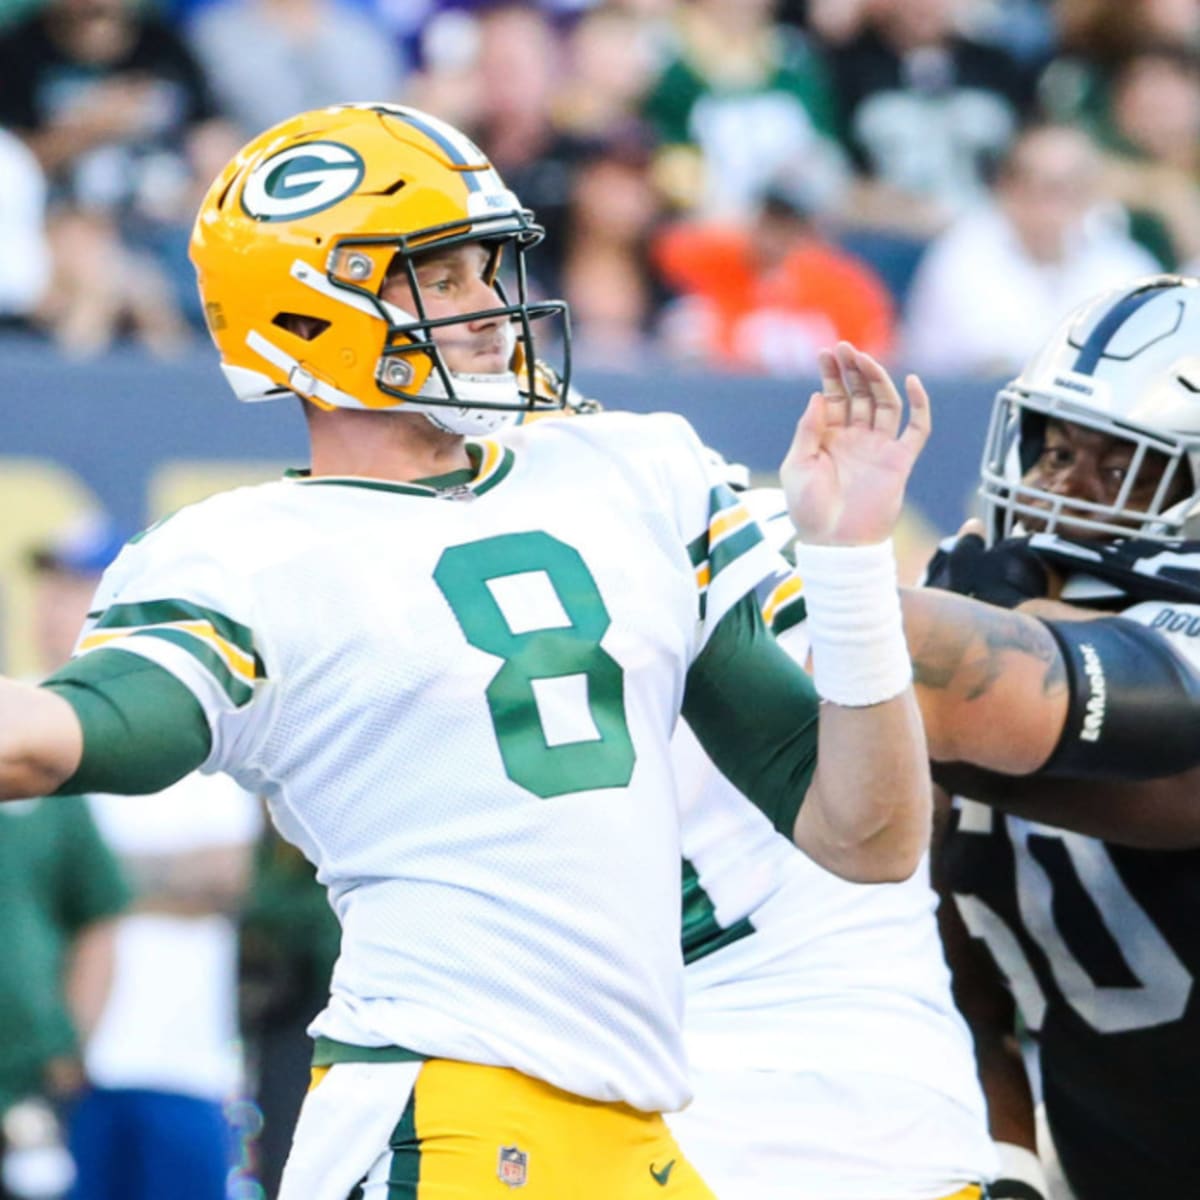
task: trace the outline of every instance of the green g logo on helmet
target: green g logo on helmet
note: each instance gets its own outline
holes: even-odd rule
[[[364,164],[358,153],[341,143],[318,141],[290,147],[268,158],[254,168],[247,179],[241,198],[242,207],[254,219],[267,221],[288,220],[313,214],[331,206],[351,193],[364,177]]]

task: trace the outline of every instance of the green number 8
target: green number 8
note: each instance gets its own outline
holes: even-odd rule
[[[578,551],[544,532],[524,532],[497,536],[445,549],[433,575],[471,645],[505,660],[485,692],[507,777],[542,799],[591,789],[626,786],[631,778],[636,758],[626,722],[622,669],[599,643],[612,622],[595,582]],[[508,576],[543,573],[570,624],[514,632],[488,583]],[[581,675],[585,681],[587,709],[598,736],[550,745],[542,722],[534,682]]]

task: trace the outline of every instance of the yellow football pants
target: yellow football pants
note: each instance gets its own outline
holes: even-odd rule
[[[512,1070],[446,1060],[432,1060],[397,1073],[398,1081],[412,1080],[408,1099],[380,1155],[347,1200],[564,1200],[716,1200],[684,1156],[662,1118],[624,1105],[584,1100]],[[316,1070],[309,1100],[319,1102],[327,1078],[333,1084],[341,1067]]]

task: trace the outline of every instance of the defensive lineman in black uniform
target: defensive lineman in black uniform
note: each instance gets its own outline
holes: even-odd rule
[[[1078,1200],[1139,1200],[1159,1196],[1200,1197],[1200,815],[1200,778],[1194,818],[1159,812],[1153,785],[1141,805],[1105,807],[1119,790],[1100,780],[1079,784],[1057,828],[1015,815],[1032,811],[1030,784],[949,771],[943,776],[956,790],[988,802],[957,799],[941,853],[942,880],[957,902],[948,943],[964,1008],[976,1031],[994,1135],[1000,1142],[1032,1146],[1032,1106],[1012,1034],[1015,1009],[1037,1045],[1045,1110],[1063,1173]],[[1058,618],[1053,627],[1079,631],[1064,648],[1088,671],[1089,617],[1116,613],[1143,628],[1126,627],[1139,642],[1151,628],[1178,654],[1180,672],[1200,672],[1200,540],[1200,497],[1200,288],[1195,280],[1160,277],[1083,306],[997,399],[982,471],[990,547],[969,536],[934,559],[931,583],[1008,606],[1039,596],[1027,608]],[[1106,736],[1105,673],[1093,670],[1092,692],[1078,714],[1082,735]],[[1039,1200],[1048,1185],[1017,1151],[1010,1179],[995,1194]],[[1157,710],[1164,752],[1197,730],[1196,709]],[[1132,641],[1126,671],[1136,681],[1139,652]],[[1153,713],[1156,699],[1148,688],[1144,708]],[[995,990],[997,972],[1009,991]]]

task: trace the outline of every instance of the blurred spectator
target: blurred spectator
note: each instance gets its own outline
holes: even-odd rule
[[[1099,207],[1100,159],[1084,132],[1067,126],[1039,126],[1023,133],[1002,166],[993,203],[967,214],[933,243],[920,265],[911,291],[907,322],[907,360],[914,369],[937,373],[1011,375],[1038,347],[1046,329],[1090,295],[1160,269],[1155,259],[1135,242]]]
[[[235,142],[233,132],[219,120],[199,68],[181,41],[168,27],[136,6],[136,0],[50,0],[49,4],[0,35],[0,122],[20,134],[37,157],[51,185],[50,234],[57,274],[49,317],[63,347],[81,354],[101,349],[127,326],[155,350],[173,350],[187,333],[182,314],[199,309],[186,260],[186,237],[201,185],[206,185]]]
[[[59,1111],[75,1100],[84,1082],[82,1045],[91,1034],[107,1001],[113,973],[116,918],[129,899],[116,859],[102,841],[84,800],[76,796],[0,805],[0,997],[0,1019],[7,1034],[0,1041],[0,1200],[58,1200],[71,1185],[77,1172],[63,1142]],[[44,550],[34,553],[37,646],[47,671],[59,665],[70,651],[67,614],[82,595],[85,610],[92,591],[81,586],[80,566],[92,570],[100,525],[87,520],[72,529],[62,555],[51,559]]]
[[[88,1084],[70,1114],[70,1145],[78,1170],[71,1200],[226,1200],[226,1179],[233,1162],[233,1137],[222,1108],[241,1083],[236,1020],[236,939],[231,917],[247,886],[253,844],[262,826],[258,805],[226,777],[193,774],[153,797],[88,797],[92,816],[133,886],[133,908],[117,921],[111,989],[94,1011],[94,1027],[83,1052]],[[38,647],[48,670],[67,660],[85,620],[101,574],[124,542],[117,530],[95,516],[70,528],[32,555],[39,595]]]
[[[1008,147],[1033,98],[1032,79],[1006,52],[959,35],[955,21],[958,0],[870,0],[867,26],[856,38],[833,51],[832,59],[844,138],[867,182],[855,193],[854,218],[868,226],[893,230],[916,239],[927,239],[986,196],[989,174]]]
[[[657,295],[646,257],[650,236],[660,214],[660,199],[649,177],[650,145],[637,129],[629,129],[590,149],[575,170],[571,193],[566,254],[563,270],[563,289],[571,307],[574,352],[580,362],[611,365],[615,361],[632,362],[645,343],[657,305]]]
[[[1056,0],[1051,9],[1058,31],[1059,52],[1047,67],[1039,84],[1039,99],[1044,110],[1051,119],[1081,123],[1104,143],[1111,142],[1110,93],[1113,75],[1132,52],[1149,45],[1200,49],[1200,6],[1193,0]]]
[[[0,804],[0,991],[0,1017],[5,1033],[0,1040],[0,1200],[58,1200],[72,1183],[76,1171],[64,1146],[57,1108],[72,1100],[83,1082],[80,1042],[87,1038],[103,1006],[112,972],[114,921],[128,899],[117,864],[101,840],[84,801],[76,796]]]
[[[443,50],[458,82],[457,95],[446,97],[456,110],[435,109],[440,115],[459,121],[484,150],[508,186],[533,210],[547,232],[532,284],[542,294],[559,293],[566,246],[566,233],[574,170],[584,148],[555,119],[555,99],[564,74],[564,45],[560,32],[548,14],[536,4],[509,0],[485,6],[465,27],[458,51]],[[420,104],[444,93],[436,79],[419,87]]]
[[[1000,47],[1021,63],[1032,68],[1041,68],[1054,51],[1057,44],[1057,32],[1052,12],[1053,4],[1045,0],[972,0],[963,7],[962,20],[963,32],[977,41]]]
[[[310,1021],[327,1003],[332,971],[340,946],[340,926],[311,864],[268,825],[258,843],[252,887],[242,915],[240,931],[240,987],[242,1023],[257,1085],[255,1098],[261,1110],[263,1125],[257,1153],[259,1179],[268,1197],[275,1195],[290,1146],[295,1121],[310,1079],[312,1043],[306,1031]]]
[[[578,137],[606,138],[637,123],[643,99],[661,66],[661,51],[654,23],[630,11],[604,5],[582,16],[568,32],[565,45],[567,69],[555,95],[554,105],[559,125]]]
[[[770,193],[753,219],[743,223],[685,222],[663,231],[654,245],[654,259],[668,284],[680,293],[680,298],[668,311],[662,326],[663,347],[671,356],[697,359],[707,364],[779,375],[812,374],[818,349],[845,338],[878,357],[887,354],[892,344],[894,316],[887,289],[869,268],[824,240],[815,230],[807,214],[786,195]]]
[[[45,184],[40,167],[30,151],[13,135],[0,128],[0,174],[5,184],[0,194],[0,324],[33,320],[47,299],[51,274],[51,257],[45,226]]]
[[[226,1200],[226,1179],[234,1163],[234,1135],[223,1109],[239,1095],[243,1082],[236,1014],[236,937],[233,919],[249,883],[252,848],[262,825],[258,803],[226,777],[193,774],[154,796],[91,796],[91,810],[103,836],[117,854],[134,889],[133,910],[118,921],[113,988],[84,1056],[90,1085],[71,1114],[70,1143],[80,1174],[71,1200]]]
[[[189,30],[189,40],[224,111],[248,138],[296,113],[340,102],[399,100],[404,77],[399,54],[381,26],[366,11],[344,0],[219,0],[199,11]]]
[[[51,542],[33,549],[29,559],[35,585],[34,626],[35,652],[39,667],[45,673],[55,670],[70,658],[101,574],[121,549],[125,540],[104,515],[97,511],[89,511],[72,520],[60,530]]]
[[[835,112],[825,67],[798,31],[773,23],[774,0],[690,0],[679,7],[679,46],[646,100],[646,113],[664,147],[656,170],[661,187],[680,209],[699,209],[704,215],[740,219],[751,214],[767,189],[790,171],[792,189],[804,193],[808,208],[824,212],[838,205],[849,177],[845,159],[835,139]]]
[[[1200,256],[1200,57],[1195,50],[1166,45],[1142,48],[1127,57],[1113,75],[1110,106],[1111,136],[1116,152],[1107,159],[1106,191],[1130,210],[1133,218],[1132,233],[1168,268],[1173,269]]]
[[[791,3],[785,1],[781,6],[781,18],[808,28],[819,43],[827,47],[841,46],[861,33],[865,23],[870,0],[807,0],[807,4],[795,0]]]

